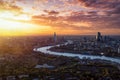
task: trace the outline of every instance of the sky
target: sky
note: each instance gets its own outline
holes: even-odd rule
[[[105,35],[120,35],[120,0],[0,0],[0,36],[9,36],[28,35],[50,35],[54,33],[55,32],[60,35],[94,35],[98,32],[100,32]]]

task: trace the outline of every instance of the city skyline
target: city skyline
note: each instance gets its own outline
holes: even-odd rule
[[[49,35],[54,33],[52,32],[57,32],[57,34],[62,35],[96,35],[97,32],[101,32],[104,35],[119,35],[120,33],[120,0],[75,0],[0,0],[0,36],[11,36],[38,35]]]

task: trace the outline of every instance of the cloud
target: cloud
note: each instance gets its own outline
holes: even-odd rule
[[[30,3],[32,6],[31,2],[34,2],[36,4],[42,4],[42,8],[40,8],[43,13],[40,13],[40,15],[34,15],[32,16],[32,20],[31,22],[35,24],[42,25],[50,26],[54,29],[65,30],[63,29],[70,30],[95,31],[101,30],[99,31],[110,30],[119,30],[120,28],[120,0],[55,0],[52,2],[49,1],[51,0],[29,0],[31,1]],[[8,10],[13,11],[15,10],[19,12],[22,10],[20,7],[12,4],[9,4],[8,2],[0,1],[0,8],[4,10]],[[31,8],[36,10],[36,6],[39,7],[41,7],[41,5],[39,6],[37,5]],[[16,0],[22,2],[23,0]],[[28,0],[24,0],[25,1],[27,1]],[[53,7],[55,8],[50,8]],[[6,4],[7,3],[7,6]]]
[[[87,7],[99,8],[103,8],[107,9],[114,8],[118,6],[119,6],[120,2],[120,0],[79,0],[77,1]]]
[[[60,13],[58,12],[53,10],[51,11],[45,10],[43,11],[49,15],[58,15]]]
[[[22,13],[22,8],[14,4],[13,4],[10,2],[2,0],[0,0],[0,12],[7,11],[13,12],[19,14],[17,13]]]
[[[90,8],[94,10],[100,10],[105,12],[106,11],[109,15],[116,14],[120,14],[120,0],[78,0],[80,7],[81,5],[87,8]]]
[[[99,14],[102,15],[100,14],[105,15],[107,12],[108,15],[117,14],[119,15],[120,13],[120,0],[61,0],[65,5],[69,7],[72,6],[73,7],[78,6],[80,10],[81,8],[86,9],[89,11],[91,10],[92,12],[92,10],[95,11],[100,11]]]
[[[65,30],[63,29],[72,30],[81,30],[85,31],[89,30],[92,31],[96,31],[101,30],[99,31],[109,30],[107,29],[112,30],[119,30],[120,28],[120,22],[119,24],[120,18],[117,16],[110,16],[106,15],[109,13],[101,13],[101,11],[98,15],[98,12],[95,11],[91,12],[93,11],[89,12],[85,12],[81,11],[83,12],[77,11],[79,12],[71,12],[71,15],[67,16],[55,16],[45,15],[41,15],[33,16],[33,18],[32,19],[35,24],[45,25],[49,26],[48,25],[52,27],[54,29]]]
[[[64,30],[62,29],[75,30],[90,29],[91,29],[89,25],[91,24],[87,22],[83,22],[82,20],[80,21],[72,20],[73,18],[70,20],[70,17],[62,16],[57,16],[59,17],[54,16],[40,15],[36,15],[38,16],[33,16],[32,19],[33,23],[43,25],[49,26],[48,25],[52,27],[52,28],[59,29]]]

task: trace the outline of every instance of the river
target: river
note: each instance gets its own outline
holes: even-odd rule
[[[55,46],[44,46],[46,47],[42,47],[34,49],[34,51],[41,52],[45,54],[48,54],[60,56],[74,57],[79,57],[80,59],[84,58],[97,59],[106,60],[118,63],[119,65],[120,63],[120,59],[118,58],[109,57],[103,56],[87,55],[81,54],[70,53],[64,52],[65,53],[61,52],[56,52],[48,50],[53,47]],[[59,46],[58,44],[57,46]]]

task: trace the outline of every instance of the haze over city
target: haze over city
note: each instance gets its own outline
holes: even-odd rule
[[[0,0],[0,36],[13,36],[40,35],[50,35],[54,33],[52,32],[57,32],[57,34],[62,35],[95,35],[98,31],[102,32],[102,34],[107,35],[119,35],[120,33],[120,0]]]
[[[0,80],[120,80],[120,0],[0,0]]]

